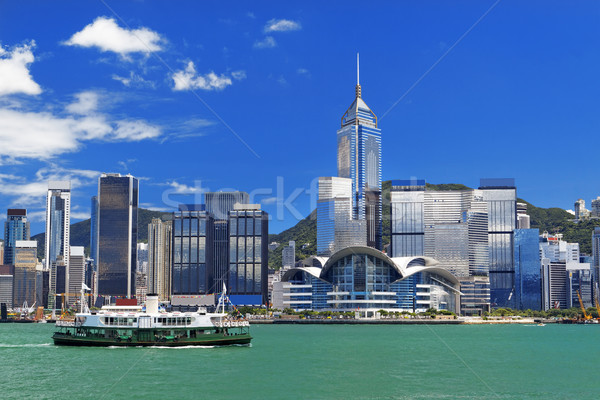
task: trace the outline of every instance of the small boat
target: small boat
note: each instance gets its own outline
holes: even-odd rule
[[[224,300],[222,312],[209,313],[201,307],[195,312],[171,312],[159,311],[158,295],[147,295],[146,307],[144,311],[141,306],[105,306],[97,312],[85,312],[77,313],[74,320],[58,320],[56,324],[57,330],[52,337],[55,345],[82,346],[164,346],[168,347],[242,345],[249,344],[252,338],[249,331],[249,324],[247,320],[229,318],[224,311]]]
[[[537,326],[546,326],[546,324],[542,323],[538,323]]]

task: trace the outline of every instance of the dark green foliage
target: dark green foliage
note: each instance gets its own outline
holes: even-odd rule
[[[90,218],[73,224],[71,224],[70,235],[70,246],[85,246],[85,254],[89,256],[90,246]],[[161,218],[163,221],[170,220],[172,214],[162,212],[143,209],[138,209],[138,242],[147,242],[148,238],[148,224],[151,222],[152,218]],[[43,232],[30,238],[37,241],[37,249],[38,257],[40,260],[44,258],[45,245],[45,233]]]
[[[284,246],[288,245],[288,241],[296,241],[296,261],[303,259],[316,254],[316,210],[313,210],[308,217],[298,222],[295,226],[284,231],[278,234],[269,234],[269,243],[274,242],[280,243],[277,248],[269,253],[269,268],[280,269],[282,262],[282,251]],[[301,248],[306,243],[310,244],[304,249]]]
[[[531,219],[531,228],[538,228],[541,233],[545,231],[551,234],[563,233],[563,240],[572,243],[580,243],[580,252],[586,254],[592,254],[591,241],[592,233],[595,227],[600,227],[600,220],[596,219],[584,220],[577,223],[573,221],[574,216],[562,209],[558,208],[551,208],[545,209],[536,207],[519,198],[518,201],[528,204],[527,212]]]

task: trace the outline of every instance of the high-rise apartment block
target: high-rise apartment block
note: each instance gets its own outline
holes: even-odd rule
[[[593,305],[592,289],[593,285],[590,264],[580,262],[579,243],[568,243],[562,240],[562,235],[550,235],[545,231],[539,238],[539,245],[542,268],[542,293],[544,309],[557,308],[565,309],[578,305],[577,290],[581,294],[584,306],[588,307]]]
[[[591,203],[591,217],[594,218],[600,218],[600,197],[596,197],[598,198],[592,200]]]
[[[18,241],[28,241],[30,238],[30,230],[29,223],[27,219],[27,211],[24,209],[7,209],[7,220],[5,221],[4,232],[4,265],[10,265],[14,264],[14,253],[17,240]]]
[[[85,265],[86,261],[83,246],[70,246],[69,263],[66,269],[66,287],[69,294],[67,298],[67,304],[71,307],[75,306],[80,300],[80,296],[77,296],[82,290],[85,278]]]
[[[585,200],[581,199],[578,199],[574,204],[575,219],[576,221],[589,218],[590,216],[590,211],[585,208]]]
[[[171,293],[171,287],[172,283],[171,276],[172,258],[171,254],[172,244],[172,221],[163,221],[155,217],[148,226],[148,293],[157,294],[160,301],[169,301]]]
[[[138,180],[130,175],[122,176],[118,174],[102,174],[99,179],[98,192],[98,210],[96,223],[98,227],[97,244],[98,251],[97,268],[97,295],[102,296],[124,296],[131,298],[135,293],[137,233],[138,199]]]
[[[282,269],[286,269],[290,268],[294,266],[296,262],[295,251],[295,241],[289,241],[289,242],[288,246],[284,246],[283,250],[282,251]]]

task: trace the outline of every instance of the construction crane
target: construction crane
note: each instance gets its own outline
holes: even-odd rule
[[[584,317],[585,321],[588,321],[592,319],[592,316],[588,314],[587,313],[583,303],[581,295],[579,290],[577,290],[577,295],[579,300],[580,306],[582,310]]]

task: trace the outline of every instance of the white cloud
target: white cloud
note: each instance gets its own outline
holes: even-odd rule
[[[73,169],[67,169],[53,163],[48,166],[41,168],[36,172],[33,180],[29,180],[23,177],[12,175],[0,174],[0,195],[13,198],[10,205],[12,207],[16,207],[21,206],[30,209],[38,207],[44,208],[45,200],[44,202],[48,187],[48,181],[53,180],[70,180],[73,188],[78,188],[83,186],[96,185],[97,180],[100,175],[99,171]]]
[[[246,78],[246,72],[242,70],[238,70],[240,71],[233,71],[231,74],[232,78],[236,80],[242,80]]]
[[[77,150],[79,143],[77,136],[84,133],[78,128],[75,120],[71,118],[60,118],[48,113],[23,112],[5,109],[0,109],[0,145],[0,156],[20,158],[36,158],[47,159],[60,154]]]
[[[161,135],[161,131],[157,126],[150,125],[143,121],[137,120],[123,120],[116,123],[117,126],[114,132],[113,137],[114,139],[126,141],[137,141],[155,138]]]
[[[300,30],[302,26],[298,22],[290,20],[282,19],[271,19],[267,24],[264,29],[265,32],[276,32],[293,31]]]
[[[66,107],[66,110],[72,114],[87,115],[97,110],[98,106],[98,99],[99,97],[97,93],[90,91],[85,91],[77,94],[75,96],[77,100]]]
[[[262,200],[261,199],[261,204],[270,205],[268,204],[273,204],[277,203],[278,197],[274,196],[275,197],[268,197]]]
[[[205,90],[222,90],[228,86],[232,85],[232,79],[240,80],[245,78],[245,71],[236,71],[231,74],[231,77],[224,74],[218,75],[213,72],[212,71],[204,75],[198,74],[192,61],[189,61],[185,69],[177,71],[172,76],[174,84],[173,90],[177,91],[198,89]]]
[[[173,182],[168,182],[168,186],[170,186],[171,187],[170,192],[172,194],[200,194],[204,192],[206,190],[199,186],[189,186],[185,184],[181,184],[175,181],[171,181]]]
[[[34,60],[32,49],[35,47],[35,42],[31,41],[30,43],[15,47],[9,51],[0,46],[0,96],[4,95],[20,93],[31,95],[36,95],[42,92],[41,87],[33,80],[28,67]]]
[[[114,74],[112,75],[112,79],[116,80],[120,82],[127,87],[148,87],[155,88],[155,83],[151,81],[146,80],[141,76],[131,71],[129,77],[125,77]]]
[[[267,36],[261,41],[257,41],[253,44],[254,48],[261,48],[259,49],[266,48],[271,48],[276,47],[277,44],[275,40],[272,36]]]
[[[90,218],[90,211],[71,211],[70,215],[71,217],[71,219],[80,220],[84,220]]]
[[[297,74],[306,76],[310,76],[310,72],[306,69],[304,68],[298,68],[296,72],[297,72]]]
[[[77,100],[64,108],[69,115],[64,116],[45,111],[41,112],[34,112],[17,109],[0,108],[0,163],[17,163],[19,159],[31,159],[48,160],[61,154],[77,151],[85,141],[95,140],[108,141],[137,141],[156,138],[162,134],[161,129],[142,120],[124,120],[110,121],[108,116],[97,112],[98,104],[98,96],[92,92],[83,92],[76,95]]]
[[[152,52],[161,51],[164,40],[159,34],[145,27],[137,29],[131,29],[121,28],[114,19],[101,16],[88,25],[82,30],[76,33],[68,40],[63,43],[70,46],[93,47],[97,47],[103,52],[114,52],[125,58],[132,53],[141,53],[148,54]]]

